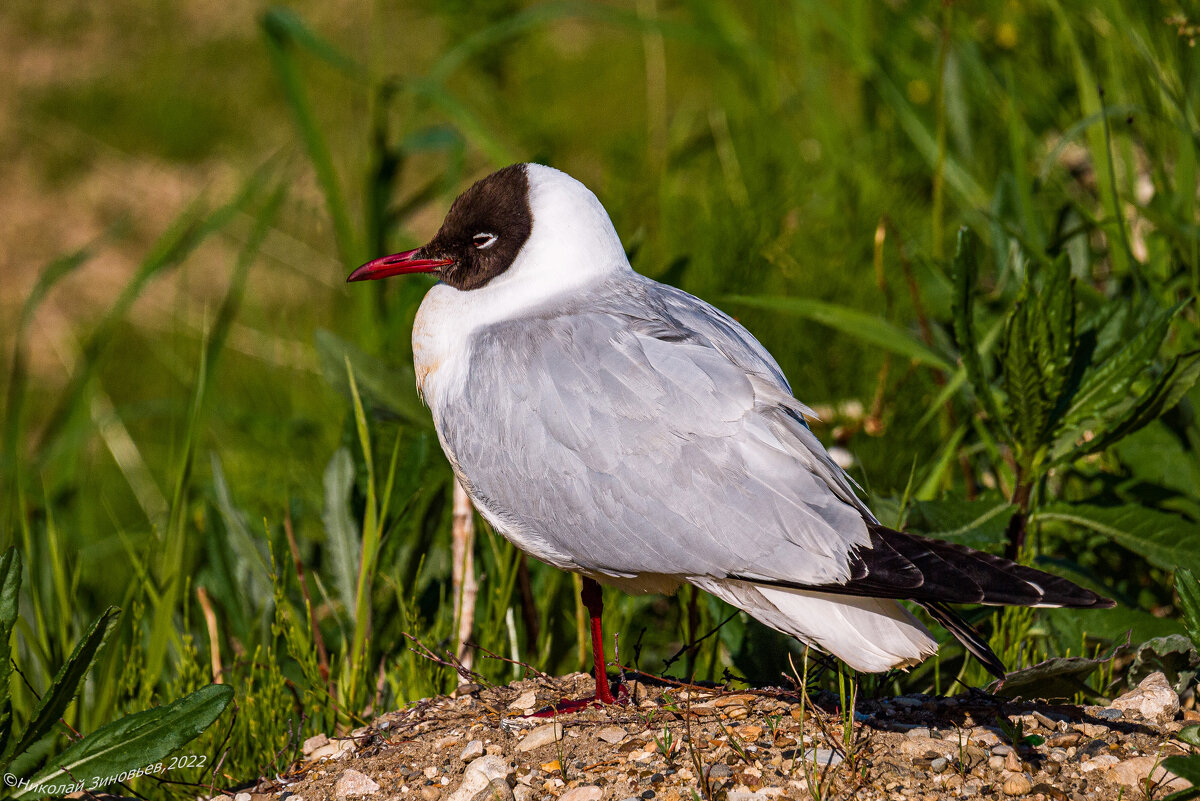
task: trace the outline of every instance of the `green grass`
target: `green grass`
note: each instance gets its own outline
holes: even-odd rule
[[[11,23],[62,59],[93,37],[114,45],[86,50],[90,69],[21,91],[19,128],[48,135],[26,151],[53,191],[72,193],[94,168],[95,153],[63,142],[98,142],[124,160],[150,159],[166,169],[233,169],[241,189],[209,189],[150,242],[117,227],[78,253],[47,257],[38,291],[3,324],[4,438],[0,477],[0,546],[19,545],[25,566],[14,659],[30,683],[14,688],[14,714],[25,720],[87,625],[111,603],[125,610],[80,699],[63,719],[81,733],[209,683],[214,649],[238,701],[197,748],[227,749],[218,784],[271,772],[310,733],[352,728],[375,713],[453,686],[454,675],[411,652],[405,631],[440,653],[453,646],[449,552],[451,474],[413,388],[408,335],[423,279],[344,288],[341,281],[358,260],[428,238],[451,199],[473,179],[511,160],[544,160],[584,179],[603,199],[638,270],[684,288],[733,312],[775,353],[802,401],[834,410],[817,434],[854,452],[855,472],[884,520],[1001,549],[1008,518],[985,517],[1032,474],[1024,557],[1112,593],[1123,605],[1116,613],[973,613],[1010,665],[1096,646],[1133,628],[1135,642],[1182,629],[1166,559],[1136,545],[1151,533],[1064,524],[1063,508],[1145,506],[1186,531],[1200,520],[1200,448],[1193,390],[1180,405],[1109,449],[1044,469],[1037,445],[997,422],[1021,396],[999,370],[1007,319],[1026,276],[1066,253],[1081,323],[1136,301],[1136,309],[1165,309],[1200,292],[1200,224],[1196,202],[1200,53],[1165,18],[1179,8],[1106,0],[1083,12],[1056,2],[944,4],[696,3],[375,6],[333,15],[319,7],[267,12],[263,23],[199,27],[180,9],[88,21],[23,6]],[[477,640],[482,647],[553,673],[582,668],[574,581],[519,554],[479,522]],[[649,670],[727,617],[729,608],[697,592],[666,599],[606,593],[608,630],[621,632],[621,658]],[[37,302],[61,297],[74,273],[133,246],[143,258],[111,305],[76,316],[77,354],[69,375],[32,363]],[[720,680],[724,671],[774,684],[799,646],[739,616],[672,667],[672,675]],[[866,680],[866,692],[953,688],[954,677],[981,684],[984,673],[949,643],[940,658],[905,675]],[[1149,349],[1121,402],[1197,345],[1195,302],[1176,312],[1161,349]],[[982,239],[968,342],[951,260],[962,224]],[[164,327],[132,312],[148,292],[178,311]],[[482,658],[476,667],[492,682],[512,679],[512,665]],[[196,794],[140,779],[139,794]],[[1110,346],[1133,339],[1135,325],[1107,329]],[[214,623],[207,623],[197,590],[210,598]],[[146,45],[118,44],[123,26]]]

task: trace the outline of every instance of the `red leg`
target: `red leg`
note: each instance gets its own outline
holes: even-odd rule
[[[584,576],[581,594],[581,599],[590,616],[592,644],[596,682],[596,690],[593,695],[583,699],[559,701],[558,705],[534,712],[533,717],[552,717],[558,714],[580,711],[590,706],[610,705],[625,702],[614,698],[608,683],[601,619],[603,606],[601,586],[594,580]]]
[[[604,645],[601,622],[603,605],[601,586],[594,580],[584,576],[581,594],[582,600],[590,615],[596,687],[595,699],[606,705],[614,704],[615,700],[611,693],[607,677]]]

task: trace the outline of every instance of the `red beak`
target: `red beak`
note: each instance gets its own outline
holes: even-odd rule
[[[420,248],[376,259],[360,266],[348,276],[347,282],[379,279],[402,274],[435,272],[441,268],[453,264],[454,260],[449,258],[433,259],[418,259],[413,257],[420,251]]]

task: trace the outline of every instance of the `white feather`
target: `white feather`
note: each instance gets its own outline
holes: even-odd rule
[[[937,651],[937,644],[927,629],[897,601],[820,593],[753,584],[745,581],[707,578],[691,578],[693,584],[731,604],[740,607],[765,624],[833,655],[860,672],[878,672],[915,665]]]

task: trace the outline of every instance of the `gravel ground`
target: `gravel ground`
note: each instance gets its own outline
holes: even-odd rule
[[[506,687],[463,686],[454,697],[431,698],[384,716],[347,739],[312,738],[304,744],[305,758],[286,775],[237,794],[237,801],[309,801],[360,798],[366,801],[492,801],[637,799],[671,801],[706,797],[734,801],[754,799],[1032,799],[1060,801],[1158,798],[1189,785],[1159,768],[1162,758],[1190,752],[1188,746],[1173,739],[1183,726],[1200,719],[1195,709],[1184,709],[1159,673],[1106,708],[1007,701],[981,692],[957,697],[910,696],[859,702],[848,731],[836,697],[823,696],[806,705],[792,690],[741,691],[630,683],[631,701],[624,706],[558,716],[557,720],[527,716],[555,700],[586,695],[593,684],[585,673],[556,678],[529,679]]]

